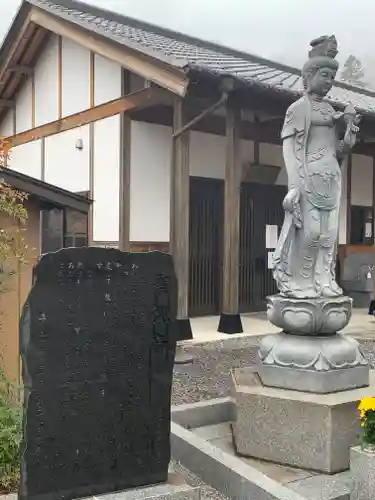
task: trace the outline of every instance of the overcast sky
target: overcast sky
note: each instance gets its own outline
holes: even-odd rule
[[[363,61],[368,78],[375,82],[375,0],[187,0],[85,0],[89,3],[189,34],[224,44],[275,60],[298,66],[303,63],[307,53],[310,40],[323,34],[335,34],[339,43],[339,58],[342,63],[351,52]],[[20,0],[0,0],[0,37],[4,35],[19,4]]]

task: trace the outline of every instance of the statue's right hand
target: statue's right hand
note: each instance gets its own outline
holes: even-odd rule
[[[297,227],[302,227],[302,221],[300,207],[300,191],[296,188],[291,188],[285,197],[283,202],[283,206],[284,210],[290,212],[294,217],[294,222]]]

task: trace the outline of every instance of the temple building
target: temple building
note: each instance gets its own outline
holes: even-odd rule
[[[190,338],[189,317],[204,315],[221,315],[219,330],[229,333],[241,331],[240,313],[265,310],[265,296],[276,292],[269,261],[284,218],[282,202],[287,190],[287,178],[283,162],[280,134],[286,110],[303,92],[300,70],[245,53],[170,31],[74,0],[24,0],[0,50],[0,135],[7,138],[11,145],[10,169],[74,193],[86,192],[93,201],[87,220],[87,233],[69,244],[89,244],[138,251],[160,250],[172,252],[179,284],[178,311],[181,338]],[[343,168],[342,210],[340,214],[339,247],[340,264],[347,255],[373,249],[375,122],[375,92],[336,82],[328,97],[331,104],[341,110],[351,102],[362,117],[358,142]]]

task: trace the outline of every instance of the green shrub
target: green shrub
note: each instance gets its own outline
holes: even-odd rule
[[[22,428],[22,408],[18,401],[18,397],[14,397],[14,386],[5,379],[4,374],[0,370],[0,381],[1,385],[0,392],[0,490],[7,493],[17,491],[19,483],[21,452]]]

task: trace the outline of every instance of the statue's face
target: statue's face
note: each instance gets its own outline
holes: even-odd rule
[[[336,75],[336,70],[329,68],[318,68],[310,77],[308,83],[308,88],[307,90],[311,93],[324,97],[331,89]]]

